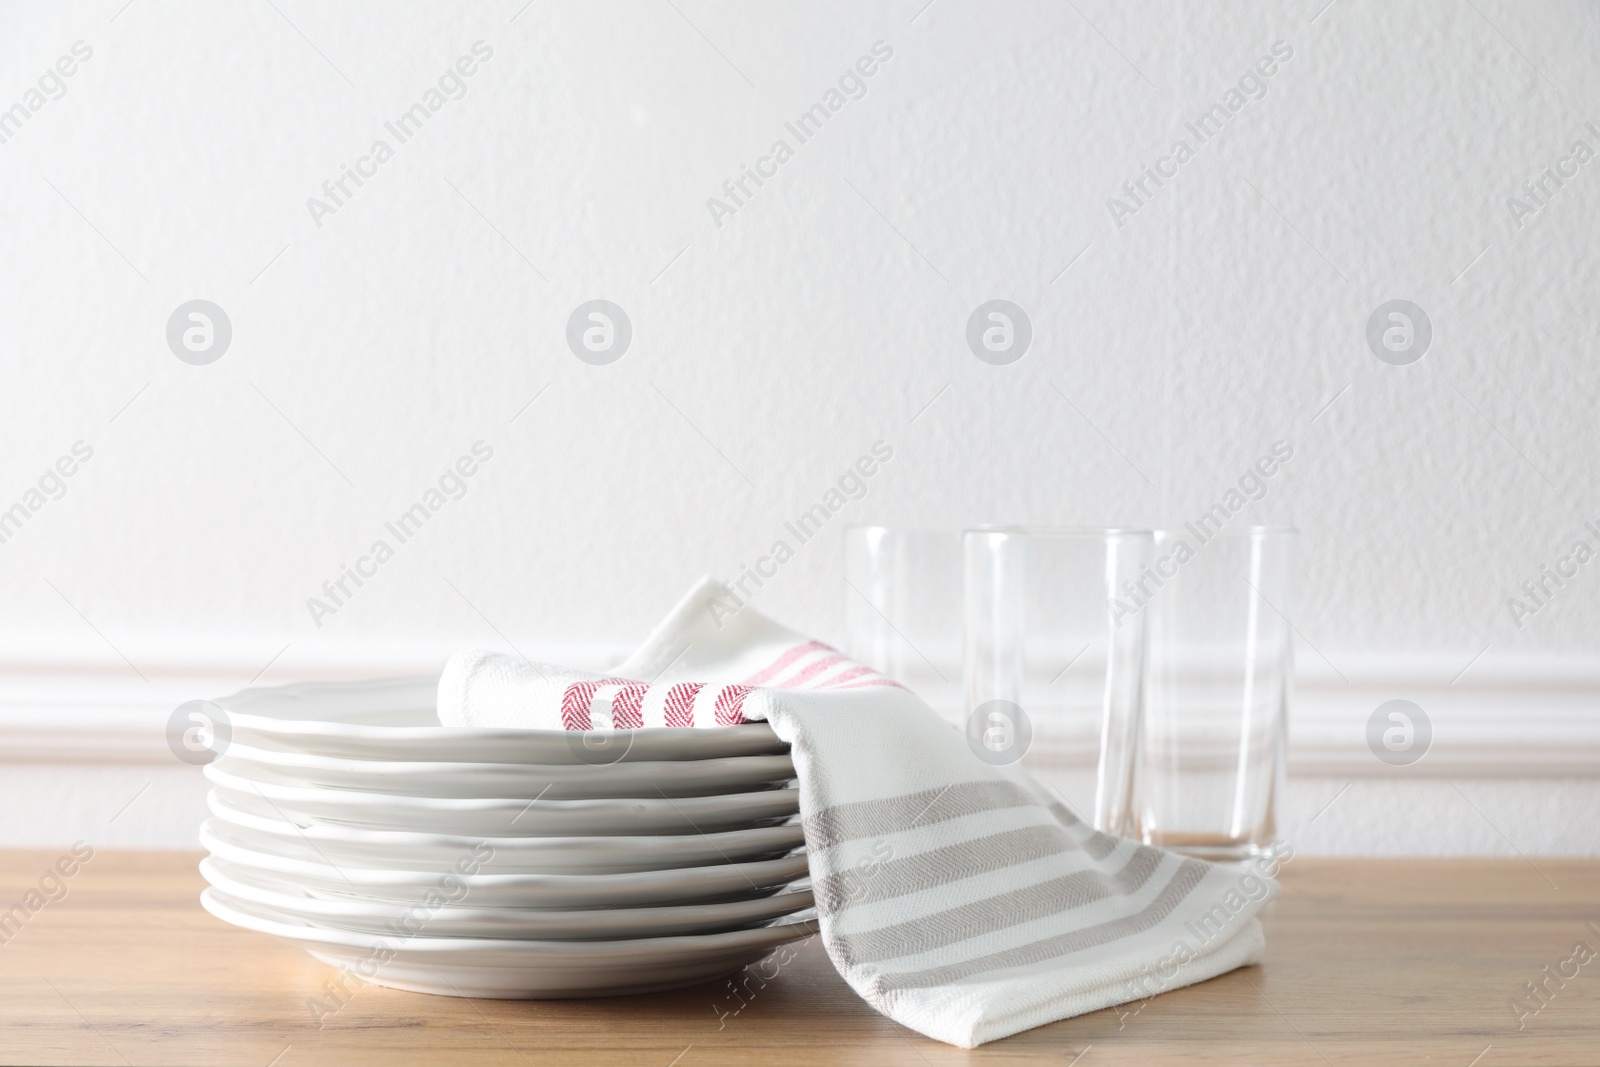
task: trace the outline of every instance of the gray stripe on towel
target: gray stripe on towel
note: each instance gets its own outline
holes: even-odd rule
[[[850,965],[875,962],[915,955],[1071,911],[1114,896],[1127,896],[1137,892],[1151,880],[1163,858],[1162,852],[1141,846],[1121,869],[1112,875],[1091,868],[947,909],[924,917],[852,935],[835,937],[835,953]]]
[[[993,953],[942,967],[882,974],[872,980],[873,992],[879,996],[899,990],[940,986],[978,975],[988,976],[1000,971],[1029,966],[1107,944],[1148,931],[1162,923],[1205,878],[1211,868],[1201,861],[1185,860],[1172,879],[1148,906],[1138,913],[1020,947]]]
[[[1020,787],[1010,782],[993,781],[959,783],[944,788],[891,797],[846,803],[823,809],[806,818],[804,824],[809,849],[815,853],[848,841],[879,837],[913,828],[983,812],[1038,804],[1036,800]],[[1057,811],[1056,817],[1064,822],[1074,817]]]
[[[831,915],[849,907],[915,894],[982,874],[1029,863],[1042,858],[1071,852],[1076,847],[1070,836],[1057,825],[1038,825],[1018,828],[898,858],[889,857],[812,880],[818,909],[821,915]]]

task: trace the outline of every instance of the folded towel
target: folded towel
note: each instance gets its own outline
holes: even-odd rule
[[[1095,831],[1016,766],[994,766],[974,756],[965,738],[898,683],[737,603],[718,582],[698,583],[627,661],[601,676],[480,651],[452,658],[440,681],[439,714],[444,725],[582,729],[712,726],[764,720],[791,746],[823,943],[842,977],[880,1012],[930,1037],[968,1048],[1056,1020],[1147,997],[1259,961],[1265,944],[1256,914],[1277,889],[1267,877],[1205,863]]]

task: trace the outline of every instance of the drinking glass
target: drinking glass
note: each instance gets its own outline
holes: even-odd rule
[[[962,532],[959,527],[896,527],[854,524],[844,530],[846,654],[910,688],[951,725],[961,724]]]
[[[1127,607],[1150,616],[1149,688],[1136,761],[1130,837],[1202,858],[1226,862],[1270,857],[1276,850],[1276,803],[1282,790],[1288,705],[1293,675],[1291,616],[1298,533],[1288,528],[1254,527],[1216,531],[1193,525],[1155,532],[1155,562],[1148,579],[1129,591]]]
[[[990,738],[1025,748],[1015,755],[1057,787],[1075,812],[1101,830],[1122,834],[1127,820],[1132,765],[1143,701],[1146,638],[1143,612],[1116,610],[1118,592],[1148,569],[1153,554],[1153,534],[1144,530],[1059,528],[990,528],[965,533],[966,607],[964,671],[969,742],[1000,749]]]

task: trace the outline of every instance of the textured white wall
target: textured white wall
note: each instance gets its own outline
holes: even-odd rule
[[[1581,139],[1600,150],[1599,10],[1578,0],[1119,5],[924,1],[786,6],[661,2],[335,5],[105,2],[7,6],[0,14],[0,109],[19,102],[81,40],[93,54],[0,145],[0,509],[11,506],[81,439],[94,454],[0,549],[8,647],[118,648],[135,666],[193,634],[270,656],[397,634],[452,645],[527,638],[624,641],[640,635],[698,573],[736,573],[880,439],[894,457],[759,596],[762,609],[824,635],[840,633],[838,528],[850,521],[1176,524],[1203,511],[1280,438],[1296,455],[1240,520],[1295,523],[1306,531],[1301,631],[1318,648],[1502,653],[1591,651],[1600,637],[1600,561],[1517,629],[1504,601],[1600,519],[1594,488],[1599,162],[1589,162],[1518,228],[1506,200]],[[305,603],[481,439],[494,457],[349,603],[317,628]],[[1034,324],[1031,351],[1010,367],[980,363],[964,342],[968,313],[995,296],[1022,305]],[[1432,349],[1412,366],[1379,363],[1364,340],[1368,315],[1391,298],[1415,301],[1432,319]],[[595,297],[617,302],[633,321],[632,347],[610,367],[582,363],[565,346],[568,314]],[[168,316],[194,297],[215,301],[232,320],[232,346],[215,364],[188,366],[167,349]],[[1185,128],[1282,40],[1293,53],[1218,136],[1200,146]],[[784,129],[881,40],[894,54],[807,144]],[[493,53],[404,145],[385,130],[481,40]],[[719,228],[706,202],[781,137],[795,155]],[[1195,156],[1118,227],[1106,202],[1184,137]],[[306,202],[384,138],[394,153],[336,212],[315,219]]]

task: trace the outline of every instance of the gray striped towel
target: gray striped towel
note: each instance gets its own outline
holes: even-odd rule
[[[1016,766],[990,766],[913,694],[886,677],[767,619],[706,578],[681,601],[635,654],[608,675],[587,674],[485,651],[454,656],[440,681],[439,714],[444,725],[584,729],[726,725],[764,719],[792,746],[808,855],[824,944],[844,980],[883,1014],[932,1038],[969,1048],[1056,1020],[1136,1000],[1260,961],[1265,942],[1256,914],[1277,890],[1263,875],[1208,864],[1095,831]]]

